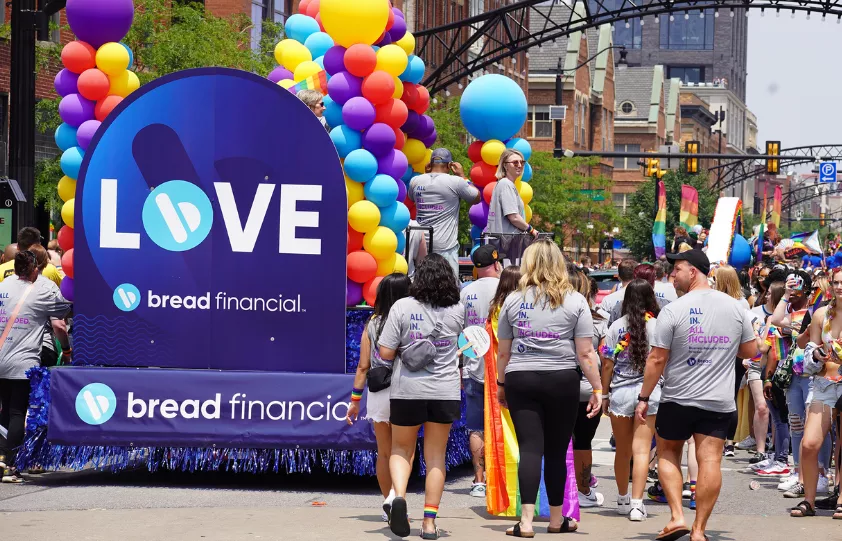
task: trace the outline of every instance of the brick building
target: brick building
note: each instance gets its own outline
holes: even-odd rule
[[[687,141],[699,141],[699,153],[718,153],[721,145],[722,149],[728,146],[722,133],[714,133],[713,129],[717,122],[715,115],[711,112],[709,104],[696,95],[687,93],[680,93],[680,111],[681,115],[680,126],[680,135],[678,139],[682,152]],[[715,165],[715,160],[700,160],[700,169],[706,170]],[[722,136],[722,143],[718,140]]]

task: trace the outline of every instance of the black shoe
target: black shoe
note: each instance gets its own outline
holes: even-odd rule
[[[726,445],[724,449],[723,454],[725,457],[734,457],[735,455],[735,449],[734,445]]]
[[[616,449],[616,443],[614,435],[612,433],[609,440],[609,443],[613,451],[617,450]]]
[[[827,496],[823,498],[817,498],[815,501],[815,509],[826,510],[835,510],[836,508],[839,495],[839,486],[837,485],[831,493]]]
[[[685,482],[683,485],[682,494],[682,498],[685,499],[690,499],[692,494],[690,482]]]
[[[653,468],[649,470],[647,477],[647,482],[651,482],[654,483],[658,481],[658,474],[657,470]]]
[[[756,452],[749,461],[749,464],[756,464],[763,461],[767,459],[767,457],[765,453]]]

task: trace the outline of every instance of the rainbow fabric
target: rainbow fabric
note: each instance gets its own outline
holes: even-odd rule
[[[780,331],[777,327],[772,327],[767,337],[767,342],[771,347],[769,353],[769,362],[777,362],[786,358],[788,354],[791,340],[790,337],[782,335]]]
[[[484,403],[486,413],[484,424],[485,461],[486,467],[486,504],[488,514],[500,516],[520,516],[521,496],[518,485],[519,448],[509,410],[501,407],[497,399],[497,359],[498,343],[491,318],[486,322],[486,328],[491,338],[492,345],[485,357],[485,378]],[[568,447],[566,459],[568,473],[562,514],[580,521],[580,515],[571,441]],[[536,515],[549,517],[549,507],[542,471],[541,482],[536,507]]]
[[[324,70],[315,74],[292,86],[288,89],[291,93],[296,94],[303,90],[318,90],[323,94],[327,94],[327,75]]]
[[[782,189],[780,185],[775,186],[771,216],[771,221],[775,224],[776,228],[780,226],[781,213],[782,205]]]
[[[653,225],[652,237],[655,255],[656,259],[659,259],[665,255],[666,251],[666,199],[665,186],[663,181],[657,181],[656,186],[656,213]]]
[[[438,507],[439,506],[436,506],[425,504],[424,509],[424,518],[430,518],[435,519],[437,515]]]
[[[808,303],[809,309],[808,309],[811,315],[822,305],[823,299],[823,292],[818,288],[817,288],[810,299]]]
[[[696,189],[688,185],[682,185],[680,213],[680,225],[688,231],[698,223],[698,193]]]
[[[759,231],[757,240],[756,261],[760,262],[763,258],[762,254],[764,235],[764,230],[767,218],[767,210],[768,206],[767,199],[767,186],[764,187],[763,210],[761,218],[759,227]]]

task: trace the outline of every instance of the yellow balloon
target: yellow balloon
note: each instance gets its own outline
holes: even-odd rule
[[[528,204],[526,205],[525,206],[525,219],[527,223],[531,221],[533,213],[531,208]]]
[[[288,70],[294,72],[297,67],[303,62],[313,60],[311,52],[302,44],[294,40],[283,40],[291,43],[283,49],[282,60],[282,65]]]
[[[283,56],[285,52],[293,48],[295,48],[295,44],[301,44],[297,41],[292,39],[287,38],[280,41],[275,47],[274,51],[274,55],[276,62],[280,65],[284,64],[283,60]]]
[[[515,180],[514,184],[516,189],[520,194],[521,188],[521,186],[523,183],[520,177],[519,177]]]
[[[285,79],[278,81],[278,85],[285,89],[288,89],[296,84],[292,79]]]
[[[406,70],[408,62],[407,53],[400,47],[394,44],[390,44],[380,48],[376,53],[377,61],[375,69],[384,71],[394,76],[399,76]]]
[[[396,256],[399,255],[394,252],[382,259],[377,260],[377,269],[376,276],[385,276],[394,272],[396,261]]]
[[[119,74],[109,76],[110,84],[109,94],[124,97],[128,96],[132,92],[138,89],[140,85],[139,79],[135,73],[128,70],[126,70]]]
[[[319,12],[322,24],[327,32],[336,44],[347,48],[356,43],[371,45],[375,43],[385,30],[388,21],[390,7],[389,2],[382,0],[322,0],[319,5]]]
[[[496,139],[492,139],[484,143],[481,149],[481,155],[484,162],[489,165],[496,166],[498,165],[500,157],[506,148],[504,143]]]
[[[96,62],[97,68],[109,75],[118,75],[128,69],[130,61],[128,50],[120,44],[115,42],[110,42],[101,46],[96,53]]]
[[[349,209],[354,204],[360,201],[364,200],[364,185],[349,179],[346,175],[345,179],[346,191]]]
[[[412,54],[415,48],[416,41],[412,33],[407,31],[403,37],[394,44],[398,45],[408,55]]]
[[[350,226],[356,231],[362,233],[366,233],[377,230],[380,219],[380,212],[378,207],[373,203],[367,200],[363,200],[355,203],[348,208],[348,221]]]
[[[378,226],[373,230],[365,233],[363,240],[363,245],[364,249],[378,260],[385,259],[397,249],[397,238],[394,232],[389,228],[382,226]]]
[[[64,203],[61,210],[61,215],[63,223],[72,229],[74,226],[74,208],[75,198],[71,198]]]
[[[323,68],[313,61],[304,61],[295,68],[294,73],[294,80],[296,83],[300,82],[313,75],[323,70]]]
[[[76,184],[76,180],[73,179],[67,176],[63,176],[59,181],[57,187],[57,191],[59,196],[62,201],[67,201],[75,197]]]
[[[395,90],[393,94],[393,99],[401,99],[404,91],[403,83],[398,77],[394,77],[395,83]]]
[[[423,160],[426,154],[426,147],[421,140],[409,138],[406,141],[402,150],[407,159],[408,163],[413,164],[420,162]]]
[[[525,205],[528,205],[531,201],[533,197],[534,193],[532,188],[529,183],[526,183],[521,181],[519,186],[518,191]]]
[[[427,149],[423,159],[421,161],[412,164],[413,170],[418,173],[426,173],[426,166],[430,163],[431,159],[432,149]]]
[[[400,254],[395,253],[396,257],[395,264],[393,272],[404,274],[408,274],[408,264],[405,258]]]

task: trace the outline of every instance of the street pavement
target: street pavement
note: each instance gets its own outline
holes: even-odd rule
[[[396,539],[381,520],[380,499],[375,479],[349,476],[306,475],[192,474],[135,470],[115,474],[108,472],[57,472],[29,477],[25,485],[0,485],[0,540],[188,540],[276,539],[281,540],[334,540],[353,536],[375,539]],[[776,489],[777,479],[761,479],[744,471],[749,457],[744,451],[735,458],[723,460],[723,490],[709,525],[710,541],[755,540],[773,541],[795,539],[842,540],[842,522],[832,520],[828,511],[815,518],[789,519],[787,510],[799,500],[784,500]],[[604,417],[594,443],[595,473],[601,482],[597,490],[605,495],[605,507],[583,510],[581,531],[573,538],[651,540],[669,517],[667,505],[647,502],[650,519],[637,524],[615,514],[617,489],[613,477],[613,455],[608,444],[611,423]],[[437,523],[447,538],[477,540],[504,536],[503,531],[514,523],[514,519],[490,517],[485,512],[485,500],[469,497],[472,474],[468,466],[450,472]],[[423,480],[415,478],[411,484],[408,498],[413,525],[412,535],[417,537],[423,505]],[[757,479],[761,488],[752,491],[748,484]],[[694,513],[686,509],[688,524]],[[540,538],[544,524],[536,524]]]

